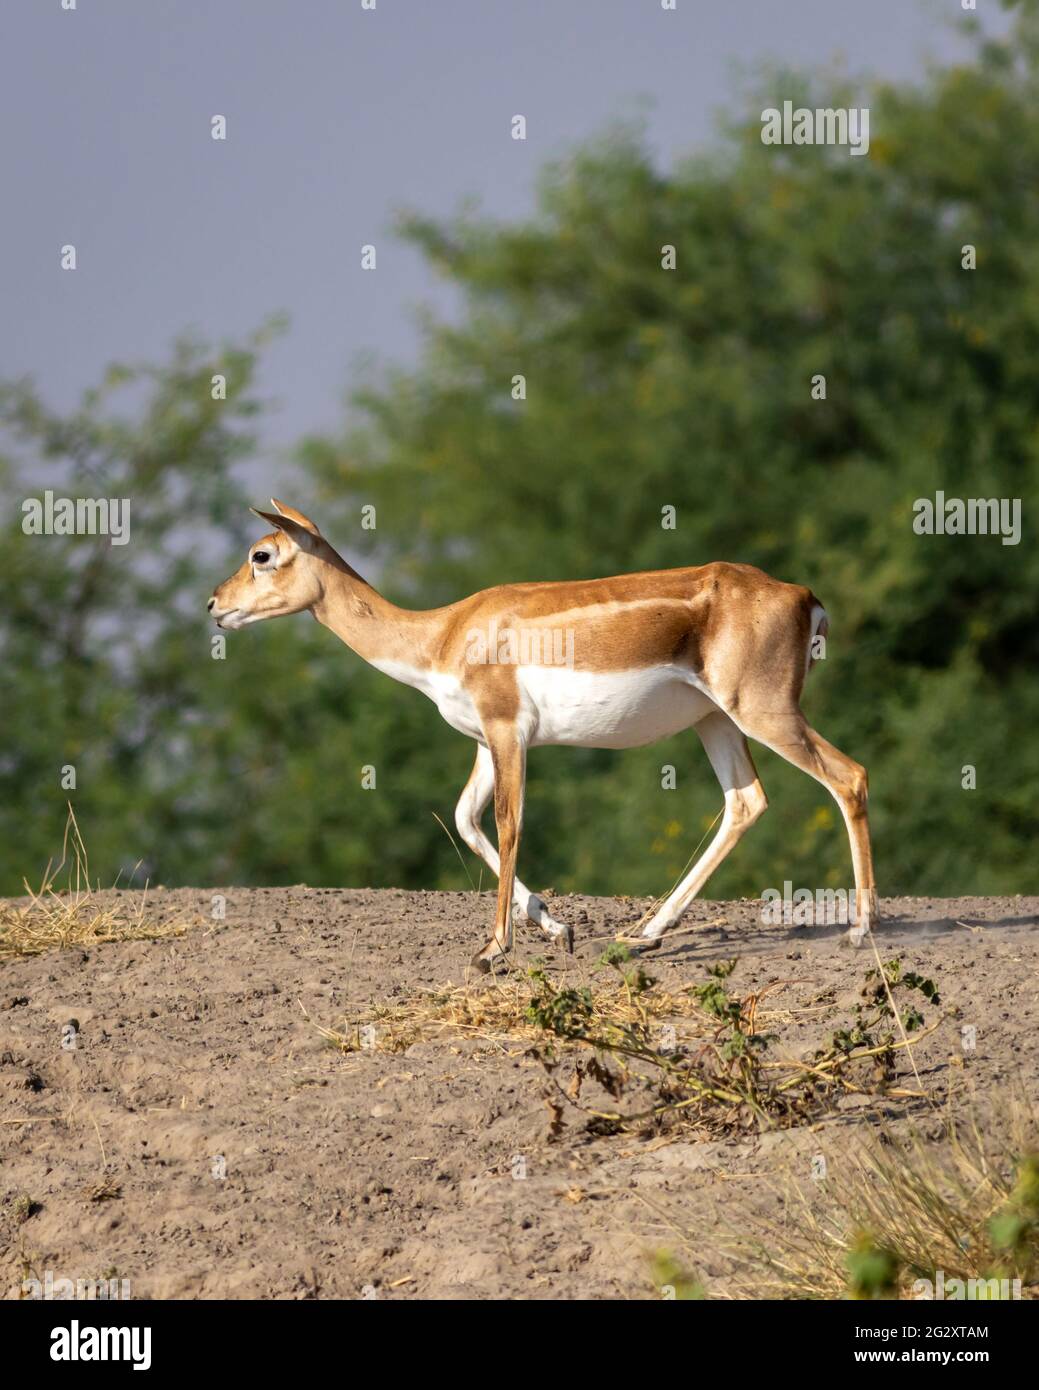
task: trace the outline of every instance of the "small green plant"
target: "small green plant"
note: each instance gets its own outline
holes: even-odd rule
[[[867,971],[861,993],[862,1001],[855,1009],[856,1019],[851,1028],[833,1033],[833,1047],[846,1052],[865,1046],[875,1047],[882,1043],[889,1044],[895,1042],[895,1034],[891,1031],[882,1039],[876,1031],[886,1023],[894,1022],[896,1015],[892,1003],[895,991],[918,991],[931,1005],[939,1006],[941,1001],[935,982],[914,972],[903,972],[901,958],[895,958],[883,963],[880,969],[872,968]],[[917,1031],[924,1023],[924,1018],[918,1007],[911,1005],[899,1019],[906,1034]]]
[[[750,1126],[800,1123],[824,1113],[835,1094],[847,1091],[892,1091],[897,1053],[908,1046],[908,1034],[920,1030],[924,1017],[914,1006],[900,1021],[907,1036],[895,1037],[895,991],[917,991],[932,1005],[940,1002],[934,982],[903,970],[897,959],[867,973],[854,1023],[835,1032],[829,1046],[816,1052],[810,1064],[772,1059],[768,1051],[779,1035],[761,1031],[755,1024],[765,990],[740,998],[729,987],[738,963],[735,958],[708,966],[708,978],[688,991],[701,1018],[703,1036],[663,1051],[653,1037],[651,1025],[660,1023],[660,1011],[651,1007],[655,982],[623,944],[613,943],[600,959],[597,969],[614,971],[621,980],[628,1007],[605,1018],[597,1014],[590,988],[557,987],[542,965],[528,972],[533,990],[526,1017],[550,1038],[532,1050],[553,1079],[560,1060],[559,1042],[576,1043],[594,1050],[594,1060],[578,1068],[566,1100],[577,1105],[583,1076],[592,1076],[617,1100],[637,1084],[650,1090],[651,1106],[627,1112],[589,1109],[589,1127],[596,1132],[652,1128],[679,1121],[721,1132]]]
[[[752,1032],[754,1010],[748,1013],[744,1003],[729,994],[723,983],[735,970],[738,960],[734,959],[708,967],[709,981],[693,988],[693,993],[706,1013],[719,1021],[725,1031],[724,1041],[718,1044],[719,1055],[727,1061],[745,1063],[744,1070],[749,1081],[753,1078],[753,1055],[763,1053],[770,1043],[777,1040],[777,1035]]]
[[[594,1008],[591,992],[587,987],[556,989],[548,979],[542,967],[536,967],[527,972],[536,991],[527,1009],[527,1018],[539,1027],[561,1038],[580,1040],[588,1036],[592,1024]]]
[[[866,1230],[855,1235],[846,1258],[848,1298],[858,1300],[889,1299],[896,1296],[900,1265],[898,1258],[890,1249],[880,1243]]]
[[[995,1271],[1002,1275],[1008,1269],[1015,1273],[1039,1264],[1039,1152],[1028,1152],[1020,1159],[1015,1174],[1015,1182],[1004,1203],[990,1219],[988,1233],[993,1247]]]
[[[832,1066],[835,1075],[841,1075],[843,1059],[869,1059],[875,1084],[880,1088],[894,1080],[896,1052],[900,1042],[923,1027],[925,1020],[920,1008],[911,1000],[903,1013],[897,1013],[899,1002],[906,994],[917,993],[931,1005],[940,1006],[941,999],[934,981],[911,971],[903,971],[901,958],[893,958],[868,970],[860,993],[862,1002],[855,1006],[855,1021],[848,1027],[834,1030],[829,1048],[815,1052],[816,1061]]]
[[[697,1301],[705,1299],[707,1295],[700,1279],[688,1271],[685,1265],[669,1250],[659,1250],[652,1255],[650,1262],[650,1278],[662,1298],[669,1301]]]

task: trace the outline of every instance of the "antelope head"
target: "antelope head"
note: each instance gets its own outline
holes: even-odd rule
[[[326,567],[329,563],[342,564],[335,552],[321,536],[316,525],[300,512],[271,498],[275,513],[251,510],[275,529],[253,544],[245,561],[235,573],[218,586],[208,603],[208,610],[221,629],[238,629],[258,621],[311,609],[323,598]]]

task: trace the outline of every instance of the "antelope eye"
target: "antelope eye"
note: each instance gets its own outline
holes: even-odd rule
[[[253,563],[261,565],[268,563],[271,557],[269,552],[260,550],[254,553],[252,557]]]

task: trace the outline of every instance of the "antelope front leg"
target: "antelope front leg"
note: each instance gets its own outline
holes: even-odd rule
[[[493,935],[486,945],[473,956],[471,965],[482,972],[486,972],[512,948],[512,908],[515,874],[522,824],[525,781],[525,746],[515,726],[510,723],[493,725],[485,730],[492,761],[494,777],[494,803],[500,864],[495,927]]]
[[[498,877],[500,870],[500,860],[497,852],[480,827],[481,817],[494,789],[494,770],[491,752],[485,745],[478,745],[473,771],[462,792],[455,811],[455,824],[463,840]],[[568,951],[573,951],[573,930],[550,915],[543,900],[527,888],[517,877],[514,881],[513,907],[535,925],[552,941],[563,944]]]

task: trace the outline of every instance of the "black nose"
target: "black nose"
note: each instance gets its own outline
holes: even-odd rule
[[[211,613],[215,604],[215,597],[211,597],[207,605],[207,611]]]

